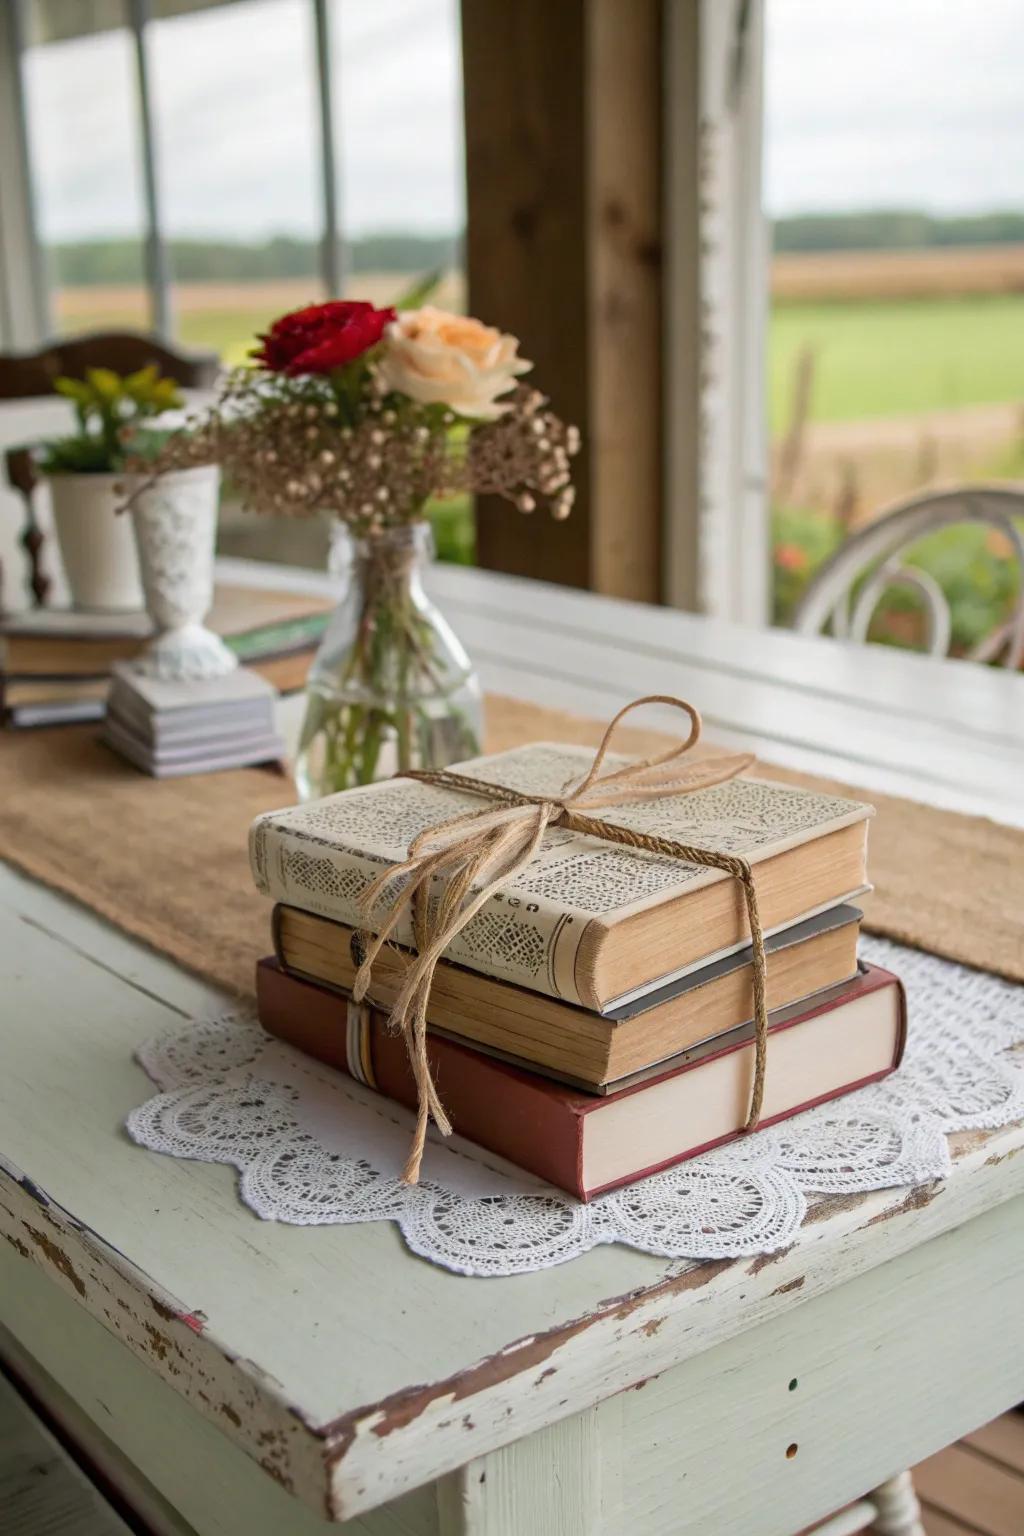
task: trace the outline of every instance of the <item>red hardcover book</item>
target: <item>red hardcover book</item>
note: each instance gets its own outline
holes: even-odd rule
[[[441,1098],[457,1132],[585,1201],[740,1136],[746,1118],[753,1073],[753,1043],[748,1029],[741,1028],[699,1045],[606,1096],[587,1094],[437,1034],[429,1036],[430,1061]],[[901,1060],[906,1030],[905,998],[898,978],[880,968],[864,964],[855,978],[771,1024],[762,1127],[889,1075]],[[345,994],[290,975],[273,959],[262,960],[256,969],[259,1020],[270,1033],[407,1106],[415,1105],[416,1091],[403,1040],[387,1031],[385,1016],[371,1006],[356,1004]]]

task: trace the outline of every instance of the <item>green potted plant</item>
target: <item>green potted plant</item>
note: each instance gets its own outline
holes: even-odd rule
[[[38,467],[50,484],[55,528],[73,605],[78,609],[137,610],[144,606],[133,520],[114,515],[124,498],[119,486],[126,459],[125,437],[131,433],[131,457],[135,461],[158,449],[168,435],[142,424],[185,403],[175,382],[162,377],[154,365],[125,376],[103,368],[88,369],[83,380],[60,377],[55,382],[55,391],[72,402],[77,420],[76,432],[44,443],[37,454]]]

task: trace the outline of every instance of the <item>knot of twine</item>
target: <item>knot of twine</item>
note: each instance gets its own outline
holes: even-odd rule
[[[362,934],[362,959],[352,987],[357,1003],[367,995],[374,960],[407,910],[411,913],[417,954],[411,962],[390,1014],[390,1027],[405,1037],[417,1089],[418,1109],[413,1142],[402,1177],[410,1185],[417,1182],[430,1118],[445,1136],[452,1130],[434,1083],[427,1056],[427,1009],[436,965],[452,941],[492,897],[535,859],[548,826],[561,826],[614,843],[724,871],[742,885],[752,943],[755,1044],[755,1072],[745,1130],[756,1129],[763,1100],[767,1049],[766,958],[752,870],[747,859],[632,830],[596,817],[590,812],[704,789],[738,776],[754,761],[752,754],[735,755],[682,766],[678,762],[696,743],[701,733],[700,714],[691,704],[670,696],[650,695],[627,704],[609,723],[586,776],[576,785],[567,785],[557,797],[527,794],[452,771],[409,771],[398,776],[488,799],[497,805],[454,817],[420,833],[409,846],[406,860],[385,870],[368,888],[361,899],[367,920],[394,881],[405,880],[376,934]],[[647,704],[666,705],[686,713],[691,723],[687,738],[662,753],[600,773],[615,730],[626,715]]]

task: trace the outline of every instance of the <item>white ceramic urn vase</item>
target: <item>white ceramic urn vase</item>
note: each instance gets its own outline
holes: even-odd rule
[[[128,485],[147,610],[157,633],[134,667],[145,674],[167,679],[194,680],[222,676],[235,669],[238,660],[221,639],[205,627],[204,620],[212,604],[215,542],[219,504],[220,470],[215,464],[166,474],[142,485]]]
[[[72,604],[76,609],[106,611],[140,611],[144,603],[135,531],[131,518],[115,511],[124,502],[120,475],[95,473],[68,473],[49,476],[54,524]]]

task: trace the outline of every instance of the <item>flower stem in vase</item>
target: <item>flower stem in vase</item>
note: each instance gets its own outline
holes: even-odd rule
[[[307,799],[379,780],[410,769],[433,768],[476,754],[480,743],[480,690],[465,652],[423,590],[421,570],[430,550],[430,526],[418,520],[356,539],[343,527],[336,534],[336,549],[346,576],[345,591],[309,676],[309,698],[296,771],[301,795]]]

